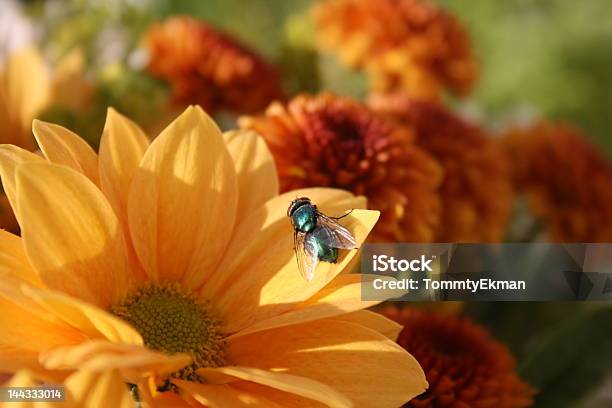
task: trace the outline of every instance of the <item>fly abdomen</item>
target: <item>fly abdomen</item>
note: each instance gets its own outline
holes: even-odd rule
[[[338,249],[327,245],[317,240],[316,242],[317,250],[317,255],[320,261],[332,263],[336,263],[338,259]]]

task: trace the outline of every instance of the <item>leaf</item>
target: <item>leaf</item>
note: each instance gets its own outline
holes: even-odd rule
[[[608,374],[612,372],[612,308],[607,307],[590,310],[564,322],[554,330],[545,335],[541,340],[522,362],[519,368],[520,375],[529,383],[540,390],[536,398],[535,408],[560,408],[574,406],[576,402],[588,395],[590,391],[601,385]]]

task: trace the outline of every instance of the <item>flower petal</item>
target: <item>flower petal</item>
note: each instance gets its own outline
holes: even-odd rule
[[[78,330],[70,326],[40,306],[31,298],[22,292],[22,288],[27,286],[17,279],[1,279],[0,284],[0,326],[1,339],[0,345],[32,351],[39,351],[60,345],[75,344],[83,340],[87,337]]]
[[[11,301],[15,295],[11,294],[9,299],[4,289],[0,289],[0,331],[4,345],[31,351],[40,351],[62,345],[78,343],[86,338],[82,333],[57,320],[50,314],[39,310],[35,312],[35,305],[31,309]],[[22,298],[21,302],[25,303],[28,299]]]
[[[133,176],[138,167],[141,160],[150,143],[146,135],[139,126],[113,109],[109,107],[103,133],[100,141],[99,160],[100,186],[107,198],[124,225],[127,226],[127,206],[129,190]]]
[[[45,284],[52,288],[60,290],[77,297],[105,307],[115,303],[124,296],[131,284],[133,278],[127,258],[125,241],[116,215],[98,188],[81,174],[62,166],[44,163],[25,163],[16,171],[18,208],[22,218],[21,223],[23,240],[28,258]]]
[[[373,306],[381,302],[379,301],[361,301],[362,283],[364,279],[375,279],[375,275],[345,274],[337,277],[324,288],[311,298],[297,304],[292,310],[270,318],[265,320],[260,321],[249,327],[234,334],[233,336],[240,336],[259,331],[326,318],[340,315],[343,316],[350,312]]]
[[[147,383],[143,382],[139,386],[139,397],[142,399],[142,408],[187,408],[202,407],[199,403],[194,402],[193,404],[187,401],[185,397],[172,392],[157,392],[157,385],[153,385],[149,387]],[[151,392],[149,388],[155,388]],[[155,396],[150,394],[155,393]]]
[[[104,372],[92,372],[80,370],[76,372],[66,379],[65,385],[68,396],[74,403],[74,407],[100,407],[133,408],[135,404],[122,376],[116,371],[111,370]]]
[[[147,151],[133,179],[128,204],[129,224],[136,252],[150,278],[155,281],[180,281],[189,289],[194,289],[204,282],[219,261],[230,239],[234,224],[238,197],[236,176],[232,160],[226,148],[219,130],[213,121],[199,107],[190,107],[160,134]]]
[[[191,357],[185,354],[179,354],[171,356],[153,351],[141,346],[112,343],[104,340],[93,340],[76,345],[56,348],[41,354],[39,358],[44,367],[48,369],[68,369],[94,371],[119,370],[128,382],[136,383],[146,377],[157,375],[164,376],[181,369],[191,363]]]
[[[379,333],[359,325],[338,320],[327,319],[294,326],[280,328],[239,337],[229,342],[228,355],[230,359],[240,365],[283,372],[312,379],[327,384],[352,400],[355,406],[366,407],[370,406],[396,408],[423,392],[427,386],[424,373],[415,359],[399,346]]]
[[[124,321],[97,307],[61,293],[27,287],[23,287],[22,290],[27,296],[35,301],[46,310],[71,326],[77,328],[91,338],[100,338],[107,339],[112,342],[137,345],[142,345],[143,341],[139,333]]]
[[[227,318],[227,331],[233,333],[261,320],[267,319],[292,309],[296,303],[307,299],[315,294],[337,275],[347,269],[358,250],[344,251],[336,264],[320,262],[313,281],[307,282],[301,277],[294,251],[293,233],[290,222],[286,215],[286,208],[297,193],[310,196],[321,209],[331,215],[341,214],[364,201],[349,196],[346,201],[336,201],[338,196],[329,200],[325,199],[325,194],[335,190],[310,189],[282,195],[268,202],[262,211],[253,212],[253,216],[241,223],[231,247],[227,252],[227,258],[218,271],[225,278],[224,286],[216,282],[204,290],[217,290],[218,295],[209,294],[208,296],[219,296],[215,300],[215,304]],[[379,215],[377,211],[356,210],[341,221],[354,235],[359,247],[375,224]],[[243,243],[242,247],[236,247],[234,242]],[[246,241],[243,236],[249,236],[251,241]],[[252,230],[259,231],[254,237]]]
[[[37,274],[32,268],[27,258],[21,238],[6,231],[0,229],[0,280],[5,281],[10,280],[16,282],[22,282],[37,287],[43,287],[44,285]]]
[[[87,176],[94,184],[99,185],[98,164],[98,157],[94,151],[81,137],[69,130],[61,126],[45,122],[38,120],[34,120],[32,127],[34,134],[43,154],[50,162],[67,166]]]
[[[335,316],[329,320],[335,320],[358,324],[382,334],[391,340],[395,342],[402,329],[401,325],[382,315],[368,310],[360,310],[351,313]]]
[[[0,373],[17,373],[20,371],[26,371],[31,373],[37,378],[49,383],[62,382],[68,373],[64,371],[51,371],[43,368],[38,359],[40,353],[16,347],[10,347],[0,346]],[[0,380],[0,385],[3,383]]]
[[[198,374],[202,374],[206,379],[206,374],[210,373],[214,374],[219,373],[246,381],[252,382],[298,395],[310,399],[324,403],[333,408],[348,408],[352,407],[352,403],[347,398],[330,387],[326,385],[310,379],[293,375],[248,367],[227,366],[216,368],[198,370]]]
[[[278,177],[273,158],[264,140],[257,133],[247,130],[235,130],[223,134],[227,148],[234,162],[238,179],[239,197],[237,212],[238,216],[243,217],[260,207],[267,201],[278,195],[279,189]]]
[[[272,401],[254,394],[239,390],[227,385],[216,385],[202,384],[180,380],[173,380],[173,383],[178,386],[182,394],[186,394],[192,399],[210,408],[243,408],[247,406],[254,408],[281,408],[281,406]]]
[[[21,164],[29,162],[44,162],[43,158],[37,155],[19,147],[11,145],[0,145],[0,176],[2,179],[2,185],[17,219],[20,219],[17,206],[17,196],[15,174],[16,168]]]

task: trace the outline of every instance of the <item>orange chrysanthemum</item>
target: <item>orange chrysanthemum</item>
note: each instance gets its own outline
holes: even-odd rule
[[[432,312],[407,308],[399,309],[392,306],[383,309],[383,314],[404,326],[397,340],[398,344],[415,356],[424,369],[430,385],[429,390],[403,406],[412,408],[467,407],[521,408],[531,406],[534,390],[520,379],[515,371],[515,361],[506,346],[492,339],[486,331],[469,320],[452,314],[443,316]]]
[[[439,99],[442,89],[447,88],[459,95],[468,94],[477,76],[477,67],[467,33],[455,17],[423,0],[329,0],[314,7],[313,13],[318,32],[318,37],[321,48],[337,52],[349,67],[367,70],[371,77],[373,88],[377,91],[393,91],[401,89],[418,99]]]
[[[294,196],[308,196],[327,213],[340,213],[355,208],[343,221],[360,246],[376,222],[379,213],[362,209],[366,201],[342,190],[315,188],[278,195],[278,181],[273,160],[263,140],[253,132],[237,131],[224,134],[200,108],[190,107],[151,142],[137,125],[110,109],[98,155],[76,134],[50,123],[34,122],[34,131],[44,158],[12,145],[0,145],[0,173],[23,232],[21,237],[0,230],[0,371],[18,371],[10,385],[29,385],[44,378],[65,382],[69,407],[134,407],[126,382],[147,407],[235,407],[249,405],[264,407],[396,407],[424,391],[427,385],[417,361],[393,342],[399,332],[398,324],[362,309],[378,303],[361,301],[362,275],[347,273],[358,250],[344,251],[336,264],[319,262],[313,281],[302,279],[293,250],[293,232],[285,210]]]
[[[436,239],[441,242],[499,242],[503,239],[512,208],[512,199],[513,195],[508,166],[502,151],[483,129],[468,123],[440,105],[432,103],[412,100],[402,96],[376,96],[370,97],[370,104],[377,110],[385,113],[399,122],[412,127],[416,134],[416,144],[428,152],[440,162],[444,169],[444,178],[440,190],[443,206],[443,214]]]
[[[345,189],[367,197],[370,208],[381,209],[382,217],[374,232],[374,241],[400,241],[427,242],[432,240],[439,221],[440,207],[437,191],[441,178],[441,170],[438,164],[425,152],[412,143],[413,135],[409,128],[393,124],[364,105],[349,99],[326,93],[316,96],[300,95],[286,105],[274,104],[261,116],[240,118],[239,123],[241,127],[255,130],[264,136],[275,159],[278,168],[282,191],[311,186],[327,186]]]
[[[581,131],[569,125],[542,122],[529,127],[510,130],[502,141],[512,163],[513,177],[517,190],[525,194],[532,210],[536,216],[543,220],[548,230],[549,239],[564,242],[612,242],[612,164],[591,145]]]
[[[153,25],[145,35],[145,43],[150,55],[148,68],[151,73],[167,81],[171,86],[175,102],[181,105],[195,103],[199,104],[209,111],[227,110],[239,113],[252,113],[262,110],[273,100],[282,98],[279,72],[259,56],[228,35],[194,18],[181,16],[171,18],[160,24]]]

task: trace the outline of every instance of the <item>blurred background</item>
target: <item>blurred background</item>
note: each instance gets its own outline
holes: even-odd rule
[[[57,0],[35,1],[0,0],[0,65],[6,63],[13,51],[31,45],[40,50],[48,67],[71,79],[55,89],[57,103],[46,105],[37,116],[73,129],[95,147],[99,140],[108,106],[114,106],[154,134],[174,111],[167,104],[174,90],[164,79],[145,73],[150,57],[143,45],[143,37],[153,24],[175,15],[190,15],[214,25],[280,70],[283,87],[289,98],[300,93],[327,90],[363,101],[369,96],[370,86],[364,70],[349,70],[336,55],[318,50],[310,10],[315,1],[309,0],[172,0]],[[570,171],[576,174],[557,176],[551,197],[557,213],[563,211],[573,195],[581,196],[576,211],[602,226],[599,235],[551,235],[556,241],[608,241],[611,235],[612,179],[608,160],[612,154],[611,114],[612,110],[612,3],[607,0],[469,0],[439,0],[435,2],[457,18],[468,32],[480,72],[469,95],[461,98],[444,93],[442,102],[460,117],[476,122],[495,136],[518,124],[561,120],[582,129],[585,138],[593,145]],[[508,347],[517,360],[519,375],[538,390],[535,407],[612,407],[612,309],[606,304],[582,303],[476,303],[435,307],[435,313],[468,315]],[[554,177],[558,166],[570,161],[576,151],[569,142],[551,159],[535,150],[531,159],[537,163],[541,157]],[[225,129],[234,128],[239,112],[218,111],[214,116]],[[564,188],[566,177],[581,185],[604,180],[588,191]],[[568,223],[565,217],[558,228],[564,229]],[[555,142],[556,131],[551,131],[551,141]],[[596,201],[596,211],[589,206]],[[588,167],[593,160],[599,164]]]
[[[437,3],[448,8],[467,26],[481,67],[481,77],[468,101],[463,101],[462,109],[471,115],[485,119],[488,126],[500,126],[510,121],[537,116],[568,120],[578,125],[608,153],[612,153],[612,139],[608,123],[612,107],[612,7],[607,0],[589,0],[578,3],[571,0],[510,0],[499,2],[480,0],[441,0]],[[76,45],[86,48],[89,66],[99,69],[111,63],[136,58],[131,52],[150,23],[175,14],[187,14],[204,19],[227,31],[271,60],[293,68],[308,71],[315,62],[290,56],[288,50],[298,42],[308,42],[309,28],[304,18],[313,0],[249,0],[210,0],[197,2],[186,0],[58,0],[36,1],[22,1],[26,13],[37,21],[31,35],[53,49],[52,54],[60,55]],[[318,62],[320,87],[349,95],[362,95],[366,92],[364,79],[358,74],[346,74],[335,58],[322,57]],[[19,25],[17,21],[8,18],[9,13],[3,10],[2,15],[10,23],[2,24],[5,35],[11,25]],[[290,82],[313,82],[314,78],[304,78],[309,72],[302,72],[302,78],[284,78]],[[13,0],[3,0],[5,9],[11,9]],[[296,72],[286,71],[295,77]]]

